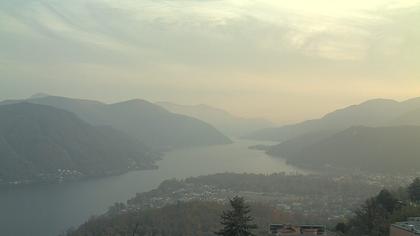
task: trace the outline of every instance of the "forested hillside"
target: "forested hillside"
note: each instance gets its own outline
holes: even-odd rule
[[[67,179],[77,179],[90,176],[100,176],[121,173],[129,170],[154,168],[154,162],[160,155],[125,134],[108,127],[95,127],[83,121],[70,112],[48,106],[26,103],[18,103],[9,105],[0,105],[0,183],[25,183],[41,181],[59,181]]]

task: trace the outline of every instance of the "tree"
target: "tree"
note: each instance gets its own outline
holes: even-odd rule
[[[214,232],[218,235],[225,236],[255,236],[251,231],[257,228],[256,224],[252,224],[253,218],[249,215],[250,209],[248,205],[246,205],[243,198],[236,196],[230,200],[230,204],[232,209],[223,212],[221,216],[221,224],[225,227],[217,232]]]
[[[339,222],[335,227],[335,231],[343,234],[347,232],[348,228],[348,226],[343,222]]]
[[[413,182],[409,185],[408,190],[409,196],[412,201],[418,203],[420,202],[420,178],[415,178]]]
[[[393,214],[401,209],[401,205],[397,199],[388,190],[384,189],[375,197],[369,199],[358,209],[354,213],[354,217],[350,220],[349,224],[344,231],[341,228],[336,230],[343,232],[347,235],[354,235],[385,236],[389,235],[390,218]]]
[[[398,199],[395,198],[388,190],[384,189],[377,195],[376,200],[376,202],[382,207],[390,213],[392,214],[394,211],[398,209],[400,204],[399,203]]]

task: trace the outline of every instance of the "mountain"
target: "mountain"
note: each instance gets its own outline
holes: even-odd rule
[[[116,129],[122,131],[135,138],[146,145],[156,148],[178,148],[183,147],[227,144],[231,142],[227,137],[210,125],[195,118],[170,112],[161,107],[146,101],[138,99],[112,104],[106,104],[95,101],[52,96],[35,97],[25,100],[32,103],[47,105],[66,110],[74,113],[84,120],[94,125],[104,125],[111,126]]]
[[[310,120],[295,124],[287,125],[281,127],[265,129],[257,131],[247,136],[247,138],[264,140],[279,141],[283,141],[301,136],[306,133],[316,132],[326,130],[342,130],[354,126],[385,126],[389,124],[400,116],[406,113],[420,108],[420,98],[416,98],[401,102],[385,99],[378,99],[370,100],[360,104],[347,107],[330,113],[319,119]]]
[[[287,140],[277,145],[271,146],[265,146],[261,149],[264,150],[271,156],[286,157],[297,156],[305,148],[313,145],[323,140],[332,136],[338,132],[335,130],[325,130],[321,131],[313,132],[306,133],[298,137]]]
[[[226,111],[203,104],[187,106],[189,105],[180,105],[168,102],[159,102],[155,104],[163,107],[172,112],[181,114],[197,118],[215,126],[219,130],[231,136],[236,137],[241,137],[257,130],[274,126],[274,124],[268,120],[255,118],[256,119],[244,118],[238,117],[229,113]]]
[[[420,109],[415,109],[417,110],[410,111],[406,113],[403,114],[392,121],[391,120],[390,125],[419,125],[420,127]]]
[[[417,171],[420,167],[420,126],[369,127],[361,126],[352,127],[334,134],[325,132],[323,138],[319,135],[307,135],[281,143],[268,149],[268,154],[275,156],[279,156],[287,159],[289,163],[309,168],[319,168],[327,166],[348,169],[359,169],[367,171],[390,172],[402,172],[407,173],[413,171]]]
[[[0,182],[25,181],[29,182],[57,180],[68,178],[78,178],[88,176],[101,176],[125,172],[132,169],[144,169],[154,167],[154,160],[160,156],[137,141],[119,131],[106,127],[95,127],[83,121],[75,115],[67,111],[48,106],[29,103],[24,102],[0,106]]]
[[[40,92],[42,93],[37,93],[31,96],[30,98],[39,98],[51,96],[52,95],[46,94],[48,93],[44,93]]]

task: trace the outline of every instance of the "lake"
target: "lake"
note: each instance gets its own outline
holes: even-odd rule
[[[72,226],[76,227],[85,221],[91,216],[103,213],[115,202],[124,202],[139,192],[149,191],[157,187],[163,180],[173,178],[181,178],[226,172],[243,173],[260,173],[267,174],[281,172],[305,173],[305,171],[286,164],[284,160],[270,157],[261,151],[248,149],[249,146],[265,143],[241,140],[236,140],[234,144],[228,145],[184,149],[168,152],[162,160],[158,162],[159,169],[155,170],[139,171],[130,172],[122,175],[76,182],[46,185],[20,186],[10,188],[0,189],[0,231],[6,236],[54,236],[59,234]]]

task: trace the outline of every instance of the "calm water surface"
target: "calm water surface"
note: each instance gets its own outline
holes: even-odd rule
[[[181,178],[225,172],[246,173],[256,173],[295,172],[304,173],[304,171],[286,164],[284,160],[270,157],[260,151],[248,149],[248,146],[262,143],[241,140],[229,145],[186,149],[173,151],[166,154],[163,160],[158,163],[160,169],[156,170],[131,172],[123,175],[78,182],[52,185],[14,187],[6,189],[0,189],[0,234],[6,236],[50,236],[59,234],[72,226],[80,225],[92,215],[97,215],[105,212],[107,208],[115,202],[124,202],[139,192],[148,191],[157,187],[163,180],[173,178]]]

